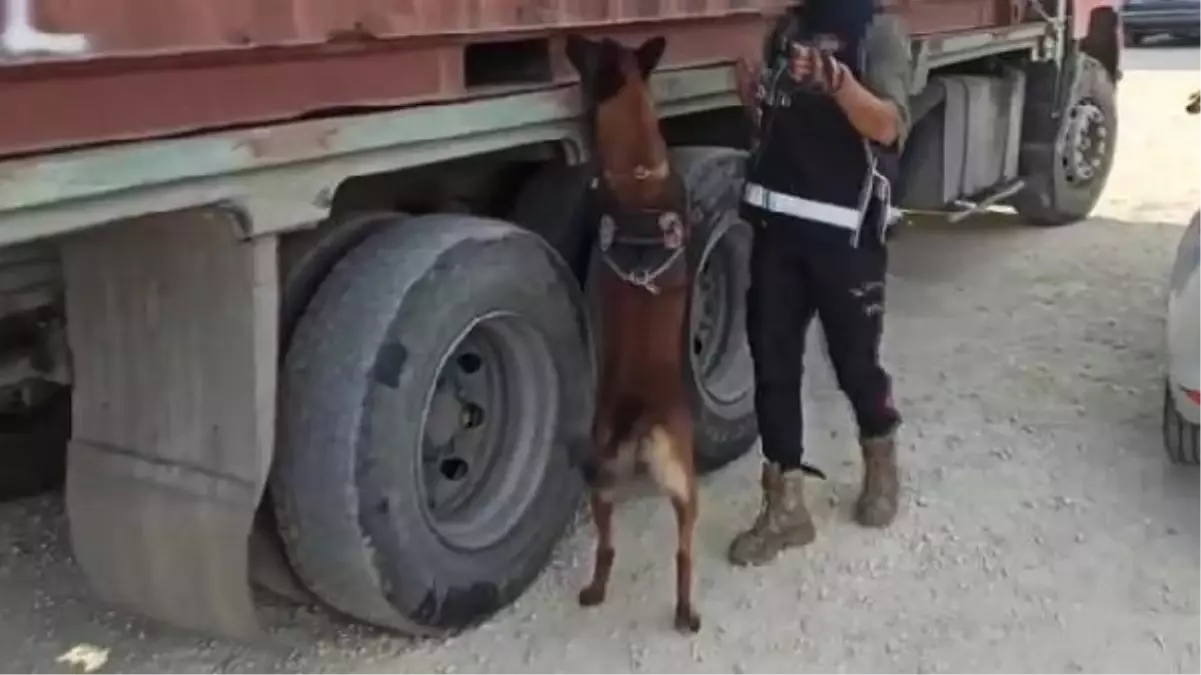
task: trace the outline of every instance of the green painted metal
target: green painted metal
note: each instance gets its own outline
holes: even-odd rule
[[[547,141],[563,144],[571,156],[582,158],[585,151],[580,139],[578,88],[568,86],[449,104],[174,139],[129,144],[0,163],[0,245],[62,234],[128,217],[224,202],[244,210],[249,234],[255,236],[301,227],[322,217],[331,191],[346,177],[397,170]],[[737,105],[732,68],[727,64],[661,72],[652,81],[663,117]]]
[[[558,143],[572,159],[583,160],[586,151],[580,137],[578,89],[573,86],[559,86],[447,104],[219,133],[189,138],[158,140],[0,162],[0,246],[63,234],[121,219],[223,202],[243,213],[247,236],[260,236],[304,227],[325,217],[332,192],[345,178],[391,171],[540,143]],[[923,86],[930,70],[991,54],[1028,51],[1038,56],[1055,30],[1043,23],[925,38],[914,44],[915,85]],[[738,105],[732,68],[727,62],[657,72],[652,83],[664,118]]]
[[[928,37],[914,42],[914,86],[919,91],[926,86],[931,71],[982,57],[1021,52],[1029,52],[1035,60],[1048,57],[1043,53],[1051,50],[1062,42],[1060,30],[1057,26],[1045,23],[1026,23],[1003,28],[969,31],[946,35]]]

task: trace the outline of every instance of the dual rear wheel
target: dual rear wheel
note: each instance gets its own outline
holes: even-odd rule
[[[509,222],[460,215],[374,216],[311,276],[288,286],[296,297],[285,299],[286,350],[281,366],[279,447],[269,487],[274,518],[289,564],[302,584],[324,603],[357,619],[414,634],[437,633],[473,625],[516,599],[538,575],[575,516],[584,489],[575,464],[588,439],[594,405],[595,367],[586,293],[572,264],[591,244],[576,228],[549,229],[544,226],[578,219],[586,176],[562,168],[534,179]],[[741,311],[749,233],[732,216],[738,200],[728,185],[742,166],[739,152],[715,149],[684,149],[677,153],[676,165],[692,187],[703,222],[690,255],[697,274],[689,339],[700,464],[709,470],[744,454],[756,437]]]

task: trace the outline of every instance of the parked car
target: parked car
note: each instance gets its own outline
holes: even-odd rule
[[[1201,422],[1201,320],[1201,275],[1198,270],[1201,256],[1201,209],[1194,214],[1179,243],[1169,282],[1166,337],[1167,365],[1163,415],[1163,435],[1168,454],[1176,464],[1198,465],[1198,426]],[[1201,91],[1190,96],[1187,112],[1196,115],[1201,109]]]
[[[1159,34],[1166,34],[1179,39],[1197,39],[1201,33],[1201,0],[1123,0],[1120,11],[1127,46],[1138,46],[1149,36]]]

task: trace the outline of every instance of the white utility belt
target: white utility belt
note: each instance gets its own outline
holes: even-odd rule
[[[757,184],[747,182],[744,191],[743,200],[750,205],[769,211],[802,219],[819,222],[852,231],[858,231],[865,214],[856,209],[839,205],[812,200],[772,190]],[[885,226],[890,225],[901,216],[901,211],[889,205]]]

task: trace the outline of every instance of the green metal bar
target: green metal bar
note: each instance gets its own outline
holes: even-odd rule
[[[535,143],[560,142],[583,154],[578,131],[578,88],[570,86],[464,102],[206,135],[193,138],[149,141],[0,163],[0,245],[71,232],[118,219],[221,202],[232,202],[247,211],[253,236],[295,228],[323,216],[328,195],[345,178],[412,167]],[[736,105],[732,69],[725,64],[662,72],[651,83],[664,117]]]

